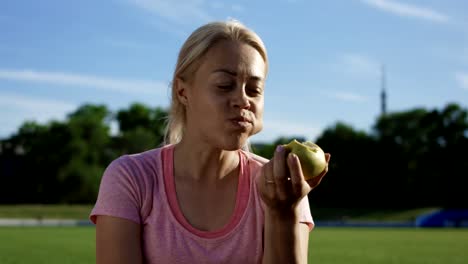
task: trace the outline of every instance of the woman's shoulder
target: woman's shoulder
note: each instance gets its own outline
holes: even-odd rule
[[[242,150],[242,151],[247,158],[247,160],[255,165],[260,166],[260,167],[267,163],[269,160],[261,156],[249,151],[246,151]]]
[[[129,153],[123,154],[111,161],[106,170],[115,171],[124,171],[129,174],[133,176],[136,174],[141,174],[145,175],[152,174],[148,172],[157,172],[161,167],[161,153],[167,146],[159,147],[144,151],[135,153]]]
[[[91,220],[95,221],[95,215],[102,214],[120,217],[132,220],[138,223],[142,223],[152,210],[153,200],[155,196],[155,192],[159,190],[160,186],[160,177],[162,177],[161,152],[165,147],[152,149],[137,153],[125,154],[119,156],[110,163],[104,172],[101,181],[96,205],[91,216]]]
[[[128,165],[132,164],[134,165],[153,164],[160,161],[161,152],[170,146],[166,145],[165,146],[159,147],[139,152],[133,153],[126,153],[121,155],[112,161],[112,163],[122,164],[126,164]]]

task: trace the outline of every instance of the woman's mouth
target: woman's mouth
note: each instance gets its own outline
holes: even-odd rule
[[[243,117],[238,117],[230,119],[231,122],[235,127],[245,129],[251,126],[252,126],[252,124],[251,120],[248,119]]]

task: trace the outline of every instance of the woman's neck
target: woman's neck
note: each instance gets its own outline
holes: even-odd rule
[[[236,169],[239,164],[239,156],[237,151],[228,151],[216,148],[212,146],[199,144],[200,143],[194,144],[187,140],[183,140],[175,145],[174,154],[174,165],[175,173],[178,177],[182,177],[188,180],[208,182],[214,183],[220,180],[222,180]]]

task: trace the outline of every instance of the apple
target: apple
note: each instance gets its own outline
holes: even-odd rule
[[[283,146],[286,150],[297,155],[300,161],[301,166],[305,179],[305,180],[309,180],[319,175],[323,172],[327,165],[324,151],[316,144],[309,141],[306,141],[301,143],[294,139],[289,143]]]

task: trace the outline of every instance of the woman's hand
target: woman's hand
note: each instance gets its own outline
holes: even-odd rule
[[[291,210],[293,210],[303,197],[307,195],[312,189],[318,186],[328,170],[328,163],[330,159],[330,154],[325,153],[327,165],[323,172],[318,176],[306,181],[302,172],[299,159],[295,154],[287,153],[283,146],[279,145],[276,150],[273,158],[261,168],[261,176],[256,178],[256,183],[262,198],[269,210],[280,213]]]

